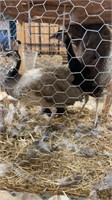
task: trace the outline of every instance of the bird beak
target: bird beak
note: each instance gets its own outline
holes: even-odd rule
[[[10,51],[6,51],[1,53],[1,57],[6,57],[14,52],[12,51],[14,50],[8,50]]]
[[[50,39],[52,39],[56,38],[57,34],[58,33],[54,33],[54,34],[50,36]]]

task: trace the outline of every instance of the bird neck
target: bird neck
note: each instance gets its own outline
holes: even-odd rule
[[[19,75],[19,71],[21,63],[21,58],[20,57],[16,60],[15,60],[13,65],[9,71],[8,74],[8,78],[15,77],[18,73]]]
[[[10,68],[14,69],[14,68],[18,71],[19,71],[21,63],[21,59],[17,59],[19,60],[15,60],[13,66]]]
[[[75,53],[74,53],[71,40],[70,39],[66,41],[66,46],[67,54],[68,62],[72,61],[71,60],[71,58],[75,57]]]
[[[15,67],[17,71],[18,72],[20,68],[21,63],[21,59],[19,58],[16,62],[16,67]]]
[[[71,40],[69,39],[70,40],[66,41],[66,45],[67,55],[69,67],[71,72],[80,72],[82,69],[82,65],[78,59],[77,59],[73,49]]]

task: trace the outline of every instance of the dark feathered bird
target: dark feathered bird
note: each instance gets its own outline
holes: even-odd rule
[[[60,30],[51,36],[51,38],[55,38],[59,40],[61,42],[63,37],[63,42],[65,45],[67,51],[68,63],[70,70],[74,75],[74,79],[72,83],[75,85],[78,85],[84,94],[85,96],[85,102],[81,110],[81,112],[88,100],[89,96],[90,95],[96,98],[96,110],[95,125],[97,121],[98,97],[101,97],[104,89],[109,79],[109,75],[110,74],[106,73],[106,78],[105,78],[103,73],[99,73],[99,70],[95,69],[97,68],[93,66],[89,66],[78,60],[78,58],[76,58],[76,56],[73,50],[72,43],[71,39],[69,35],[66,31]],[[99,81],[96,82],[95,78],[97,77],[95,76],[99,76]],[[104,69],[106,70],[103,69],[105,72],[109,70]],[[104,83],[104,78],[105,80],[105,82]],[[102,78],[103,80],[101,80]]]
[[[69,30],[68,30],[72,38],[73,43],[75,44],[77,49],[76,54],[80,59],[80,61],[84,63],[85,65],[89,65],[91,68],[91,77],[94,79],[98,86],[101,85],[105,88],[106,88],[107,94],[105,97],[105,101],[103,109],[103,114],[108,117],[109,110],[112,100],[111,101],[112,85],[112,29],[106,24],[99,23],[99,24],[93,23],[95,24],[89,24],[85,25],[85,24],[82,25],[78,23],[75,22],[69,26]]]
[[[10,51],[7,50],[5,53],[7,57],[12,57],[15,62],[14,63],[14,64],[10,69],[7,74],[7,78],[9,79],[12,78],[16,78],[19,76],[20,78],[19,71],[21,63],[21,58],[19,54],[18,50]],[[58,107],[56,111],[56,114],[60,115],[65,113],[65,108]],[[45,113],[50,117],[52,114],[52,110],[51,112],[50,108],[45,108],[44,110],[43,108],[43,113]],[[19,40],[19,45],[21,44]],[[16,76],[17,74],[17,77]]]
[[[61,66],[58,68],[53,67],[55,68],[48,67],[33,69],[26,72],[23,75],[19,74],[19,70],[21,62],[21,59],[19,54],[18,51],[8,51],[10,52],[5,52],[5,56],[11,57],[14,61],[14,65],[10,68],[8,72],[3,69],[0,70],[0,74],[5,75],[2,78],[2,86],[7,93],[16,98],[27,103],[35,105],[41,106],[48,109],[44,110],[50,115],[50,110],[49,112],[48,108],[56,107],[58,113],[63,112],[63,108],[68,105],[73,105],[77,100],[81,100],[82,98],[82,94],[80,90],[72,84],[72,82],[74,78],[70,71],[67,67]]]

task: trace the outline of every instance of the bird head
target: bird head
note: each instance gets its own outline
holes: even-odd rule
[[[7,50],[2,53],[2,57],[8,57],[14,60],[15,61],[16,61],[20,60],[20,56],[17,50]]]
[[[70,39],[69,35],[66,30],[60,30],[58,31],[52,35],[51,34],[50,39],[55,39],[59,40],[59,41],[64,43],[65,45],[67,41],[70,41]]]

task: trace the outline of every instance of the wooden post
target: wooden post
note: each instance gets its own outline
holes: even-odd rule
[[[17,40],[20,40],[21,42],[21,44],[18,49],[19,53],[21,57],[21,62],[20,73],[24,73],[25,69],[24,58],[23,60],[24,46],[25,40],[24,27],[24,23],[19,23],[18,21],[17,28]]]

